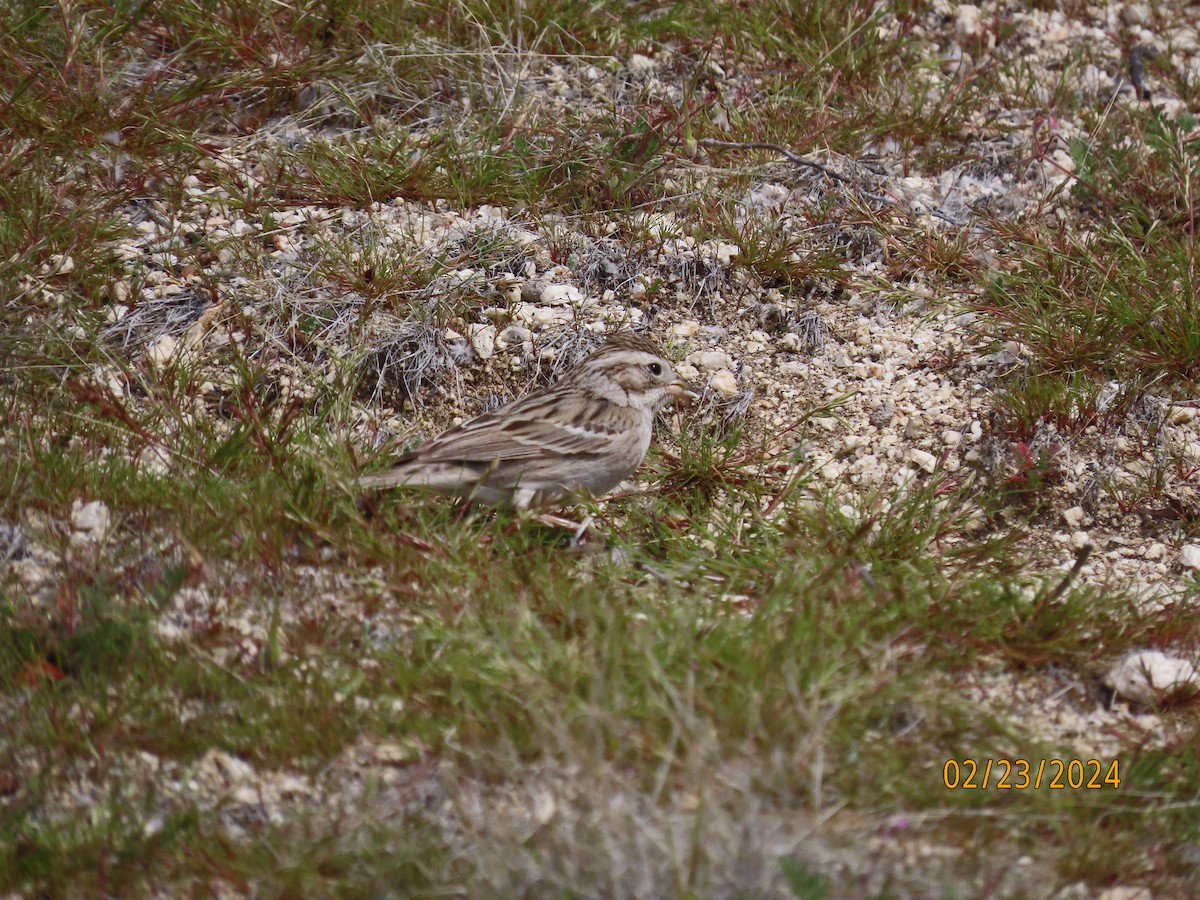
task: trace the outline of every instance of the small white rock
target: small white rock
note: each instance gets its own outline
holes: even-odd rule
[[[1080,550],[1092,543],[1088,532],[1080,530],[1072,531],[1071,540],[1072,547],[1077,550]]]
[[[63,275],[72,273],[75,269],[75,264],[72,257],[61,254],[52,254],[47,263],[43,264],[39,270],[39,274],[44,275]]]
[[[1095,895],[1095,900],[1153,900],[1153,892],[1147,887],[1118,885],[1106,889]]]
[[[151,365],[158,367],[170,361],[178,349],[178,342],[176,338],[170,335],[162,335],[149,345],[146,351],[146,356]]]
[[[374,760],[381,765],[394,766],[402,766],[410,764],[419,758],[419,754],[413,747],[395,743],[382,743],[373,748]]]
[[[1186,568],[1194,570],[1200,569],[1200,545],[1192,544],[1185,544],[1180,551],[1179,558],[1180,564]]]
[[[578,305],[583,301],[584,295],[576,286],[564,284],[551,284],[544,287],[540,295],[540,301],[543,305],[554,306]]]
[[[1082,522],[1084,515],[1084,509],[1080,506],[1074,506],[1062,512],[1062,517],[1068,527],[1074,530],[1079,528]]]
[[[714,372],[724,369],[731,369],[735,366],[733,360],[727,352],[718,350],[695,351],[686,357],[687,363],[707,372]]]
[[[1105,676],[1105,683],[1123,698],[1144,704],[1152,704],[1182,690],[1194,690],[1200,687],[1200,676],[1192,663],[1181,658],[1169,656],[1157,650],[1143,650],[1130,652],[1116,664]]]
[[[955,25],[955,33],[959,43],[964,44],[980,35],[983,31],[982,15],[979,7],[972,4],[960,4],[956,10]]]
[[[707,385],[715,392],[726,398],[732,397],[738,393],[738,386],[736,377],[733,372],[728,369],[720,369],[711,376]]]
[[[931,474],[935,471],[938,457],[928,452],[915,447],[909,450],[909,459],[920,468],[926,472]]]
[[[688,320],[671,326],[670,333],[675,336],[689,338],[697,334],[701,325],[695,320]]]
[[[93,501],[84,505],[81,501],[75,500],[72,507],[72,528],[78,532],[85,532],[97,538],[103,535],[108,529],[111,519],[111,515],[106,505],[101,501]]]
[[[634,73],[640,74],[644,74],[648,73],[654,69],[655,65],[654,61],[645,55],[635,53],[630,58],[628,64],[629,70]]]
[[[261,801],[263,794],[261,789],[258,785],[244,784],[238,784],[233,786],[230,792],[229,797],[233,802],[247,806],[251,806]]]
[[[1148,25],[1152,23],[1153,15],[1150,5],[1145,3],[1126,3],[1120,7],[1120,17],[1126,25],[1133,26]]]
[[[518,345],[523,345],[532,341],[532,332],[527,328],[515,325],[509,325],[502,330],[498,335],[496,339],[495,345],[497,349],[504,350],[515,344]]]
[[[570,311],[559,308],[544,306],[535,308],[532,320],[534,325],[538,327],[546,327],[554,324],[568,322],[571,316]]]
[[[153,474],[160,475],[168,474],[170,469],[171,455],[169,451],[162,447],[154,445],[148,445],[138,454],[137,461],[142,469]]]
[[[469,326],[470,338],[471,345],[480,359],[487,360],[495,354],[497,333],[495,326],[475,324]]]

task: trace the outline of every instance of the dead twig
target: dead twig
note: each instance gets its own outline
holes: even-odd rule
[[[735,142],[709,138],[704,138],[696,142],[701,146],[717,149],[738,150],[765,150],[777,153],[799,167],[814,169],[843,184],[853,184],[852,180],[822,164],[808,159],[795,153],[782,145],[766,142]]]
[[[1157,54],[1153,48],[1142,46],[1133,46],[1129,51],[1129,64],[1130,80],[1139,100],[1151,100],[1151,92],[1145,83],[1144,59],[1156,58]]]
[[[1040,607],[1058,600],[1064,594],[1071,582],[1075,579],[1090,556],[1093,549],[1093,544],[1087,544],[1077,551],[1074,565],[1071,569],[1050,592],[1036,601],[1035,605]]]

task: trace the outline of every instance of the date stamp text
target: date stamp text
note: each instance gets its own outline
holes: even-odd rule
[[[1119,760],[1113,759],[1107,763],[1097,759],[1045,759],[1037,760],[996,758],[979,760],[965,758],[947,760],[943,768],[943,784],[949,790],[977,789],[1022,790],[1047,788],[1053,790],[1088,790],[1115,789],[1120,788]]]

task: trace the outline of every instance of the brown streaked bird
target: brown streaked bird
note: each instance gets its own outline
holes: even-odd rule
[[[453,427],[397,460],[389,470],[361,477],[359,484],[369,489],[402,485],[421,487],[491,505],[508,504],[520,508],[550,504],[582,491],[602,496],[634,472],[647,454],[656,414],[673,399],[693,395],[652,337],[619,331],[552,385]]]

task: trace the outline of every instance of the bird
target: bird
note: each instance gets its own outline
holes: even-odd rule
[[[548,387],[455,426],[395,460],[389,469],[360,477],[359,485],[366,490],[410,485],[460,497],[473,503],[522,509],[550,505],[584,492],[601,497],[636,471],[649,449],[656,414],[673,400],[697,396],[676,372],[658,343],[649,336],[623,330],[608,337],[597,349]]]

